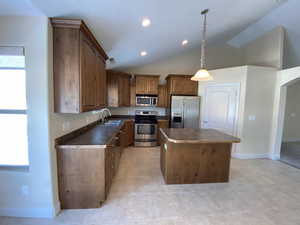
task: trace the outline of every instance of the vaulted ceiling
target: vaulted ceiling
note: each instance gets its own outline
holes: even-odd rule
[[[202,23],[200,11],[207,8],[211,9],[208,15],[208,40],[212,43],[224,43],[229,40],[244,29],[249,25],[255,22],[280,4],[281,0],[190,0],[186,1],[178,0],[101,0],[28,0],[2,0],[0,3],[0,15],[15,14],[25,15],[32,14],[37,15],[41,13],[49,17],[81,18],[85,21],[104,48],[109,56],[114,58],[115,62],[109,67],[129,67],[156,61],[167,56],[178,53],[189,48],[194,48],[200,46]],[[146,17],[151,20],[151,25],[145,28],[141,26],[142,19]],[[183,47],[180,42],[185,39],[189,40],[189,43]],[[147,51],[147,56],[140,56],[140,51]]]

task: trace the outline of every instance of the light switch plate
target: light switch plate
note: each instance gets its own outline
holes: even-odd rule
[[[257,120],[256,119],[256,116],[254,115],[249,115],[248,118],[248,120],[253,121]]]
[[[64,123],[63,121],[62,128],[63,131],[68,131],[70,128],[70,122],[69,121],[65,121]]]

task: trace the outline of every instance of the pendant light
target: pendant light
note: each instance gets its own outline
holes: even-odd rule
[[[200,68],[197,72],[191,79],[191,80],[196,81],[206,81],[213,80],[213,78],[205,68],[205,56],[206,38],[206,28],[207,24],[206,19],[207,13],[209,12],[209,8],[205,10],[200,13],[204,16],[203,31],[201,47],[201,55],[200,64]]]

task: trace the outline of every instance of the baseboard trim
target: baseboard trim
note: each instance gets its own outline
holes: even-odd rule
[[[233,153],[232,156],[233,158],[242,159],[265,159],[263,158],[269,159],[270,157],[270,155],[268,154],[251,154],[237,153]]]
[[[300,142],[300,140],[298,139],[286,139],[281,141],[283,142],[281,143],[295,142]]]
[[[280,155],[272,154],[271,154],[269,158],[273,160],[280,160]]]
[[[0,216],[15,217],[34,218],[54,218],[60,211],[60,202],[57,202],[54,207],[44,208],[0,208]]]

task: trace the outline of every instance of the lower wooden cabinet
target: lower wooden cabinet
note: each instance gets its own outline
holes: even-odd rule
[[[96,208],[101,206],[101,205],[106,199],[110,189],[113,179],[117,172],[122,152],[122,147],[120,144],[120,134],[118,134],[106,148],[101,148],[81,146],[64,146],[62,145],[57,147],[58,169],[59,197],[62,209],[75,209]]]
[[[57,148],[58,170],[59,192],[59,197],[62,209],[74,209],[95,208],[100,207],[107,197],[114,177],[117,173],[121,156],[124,148],[133,144],[134,130],[134,120],[126,120],[119,132],[107,146],[106,148],[100,148],[92,146],[76,146],[58,145]]]
[[[161,139],[162,140],[160,132],[160,128],[168,128],[169,126],[169,120],[158,120],[158,145],[162,144],[161,143]]]

